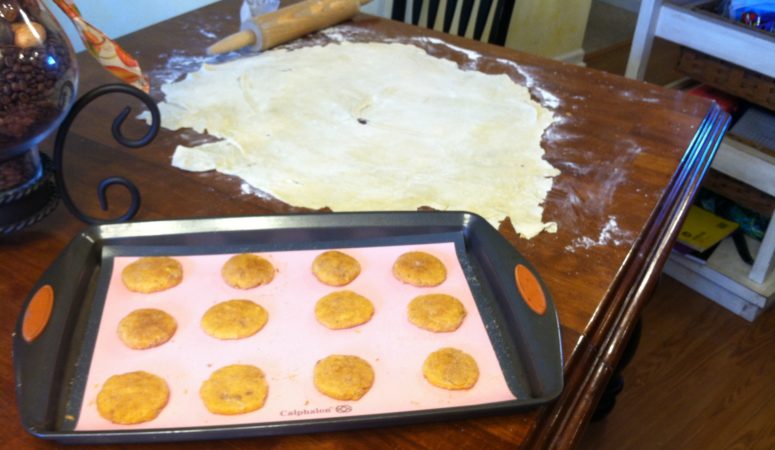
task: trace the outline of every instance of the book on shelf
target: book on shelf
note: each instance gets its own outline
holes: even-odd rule
[[[732,221],[720,217],[700,207],[693,205],[689,211],[677,238],[677,242],[690,249],[701,254],[710,250],[721,241],[735,231],[739,225]]]
[[[712,246],[704,251],[698,251],[691,248],[677,241],[673,244],[673,251],[683,256],[700,264],[705,264],[716,249],[718,247],[718,243]]]

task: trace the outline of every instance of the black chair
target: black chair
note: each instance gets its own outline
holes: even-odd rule
[[[472,14],[475,20],[473,34],[474,39],[504,46],[512,14],[515,4],[515,0],[479,0],[478,8],[474,11],[475,0],[447,0],[443,18],[442,29],[445,33],[452,33],[461,36],[465,36]],[[391,16],[393,20],[405,21],[428,28],[434,28],[442,0],[411,0],[411,17],[406,19],[407,0],[393,0],[393,4]],[[489,36],[486,40],[482,39],[494,3],[494,11]],[[427,22],[420,24],[421,14],[424,1],[428,2]],[[460,2],[460,14],[457,30],[451,31],[455,13]]]

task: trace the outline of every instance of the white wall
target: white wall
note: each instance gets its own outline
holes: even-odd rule
[[[97,0],[77,0],[76,4],[86,20],[107,34],[110,38],[116,38],[167,19],[215,2],[216,0],[125,0],[121,1]],[[50,10],[54,12],[58,20],[67,33],[77,53],[85,49],[71,22],[51,0],[44,0]],[[361,8],[363,12],[376,15],[385,15],[386,0],[374,0]],[[237,16],[240,11],[234,11]]]
[[[390,13],[388,9],[387,10],[388,4],[387,0],[372,0],[371,2],[365,5],[361,6],[361,11],[368,14],[386,17],[388,17],[389,19]],[[390,6],[392,7],[392,2],[390,2]]]

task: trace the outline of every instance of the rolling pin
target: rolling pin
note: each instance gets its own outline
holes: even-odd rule
[[[315,31],[331,26],[351,18],[359,12],[360,6],[370,2],[372,0],[306,0],[245,21],[241,24],[241,31],[226,37],[209,47],[206,52],[211,55],[224,53],[251,46],[257,50],[265,50]]]

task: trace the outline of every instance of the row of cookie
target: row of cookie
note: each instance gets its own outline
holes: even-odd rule
[[[170,392],[166,381],[159,376],[143,371],[137,371],[112,376],[106,380],[97,396],[97,409],[102,417],[116,424],[136,424],[154,420],[169,402]],[[199,395],[206,408],[212,413],[226,415],[244,414],[262,408],[268,395],[269,387],[264,373],[260,368],[250,365],[235,364],[223,367],[215,371],[201,384]],[[316,362],[313,372],[313,383],[320,393],[337,400],[358,401],[373,387],[375,377],[374,368],[365,360],[355,355],[331,355]],[[472,356],[458,349],[447,347],[433,352],[425,359],[422,369],[424,378],[433,385],[444,389],[455,390],[469,389],[475,385],[479,377],[478,365]]]
[[[121,275],[124,285],[131,291],[142,293],[152,293],[169,289],[181,283],[183,279],[183,270],[180,261],[170,257],[141,257],[124,268]],[[436,287],[446,280],[446,268],[441,260],[428,253],[415,251],[402,254],[397,258],[392,267],[392,273],[399,281],[419,287]],[[249,289],[270,283],[274,278],[276,270],[270,261],[258,255],[252,254],[240,254],[232,257],[224,264],[221,270],[222,277],[227,284],[235,288]],[[323,283],[332,286],[345,286],[357,278],[361,271],[360,263],[353,257],[340,251],[333,250],[321,253],[314,259],[311,269],[316,278]]]
[[[240,339],[254,335],[264,327],[268,320],[268,313],[262,306],[249,300],[236,299],[218,303],[207,310],[200,321],[201,328],[210,336],[220,339]],[[170,340],[177,330],[177,323],[173,316],[163,310],[152,308],[143,308],[131,312],[119,322],[117,333],[123,343],[133,349],[147,349],[159,346]],[[420,328],[435,332],[451,332],[458,329],[466,315],[465,307],[457,298],[444,294],[429,294],[416,297],[408,304],[407,313],[409,321]],[[374,313],[374,306],[368,299],[352,291],[344,290],[329,294],[321,298],[315,305],[315,316],[322,325],[334,330],[350,328],[369,322]]]

